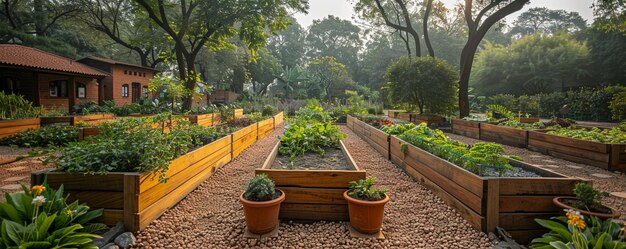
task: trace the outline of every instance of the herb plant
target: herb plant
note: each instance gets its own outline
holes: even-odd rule
[[[577,199],[581,201],[584,207],[576,207],[576,208],[588,210],[600,206],[599,200],[600,198],[601,192],[595,189],[588,183],[580,182],[575,185],[574,190]]]
[[[291,163],[295,160],[296,156],[311,152],[317,153],[321,156],[324,156],[325,148],[338,148],[340,144],[340,140],[344,138],[345,134],[341,133],[338,128],[332,124],[333,120],[328,113],[318,106],[314,104],[310,104],[297,111],[296,117],[290,121],[283,136],[280,139],[281,145],[278,152],[282,155],[289,155]]]
[[[78,132],[79,128],[75,126],[56,125],[54,126],[42,127],[38,129],[31,129],[6,138],[0,139],[0,145],[6,145],[22,147],[44,147],[63,146],[72,142],[76,142],[78,138]]]
[[[385,198],[385,194],[388,190],[380,190],[376,189],[374,185],[375,177],[370,177],[366,179],[360,179],[357,181],[350,181],[349,186],[348,195],[353,198],[362,200],[371,201],[376,201],[381,200]]]
[[[265,174],[259,174],[252,178],[247,185],[243,196],[246,200],[253,201],[267,201],[275,199],[280,196],[280,192],[275,190],[275,185],[273,181]]]
[[[35,118],[40,116],[42,111],[41,107],[34,107],[32,103],[23,97],[19,95],[11,94],[6,94],[2,91],[0,91],[0,120],[6,120]]]

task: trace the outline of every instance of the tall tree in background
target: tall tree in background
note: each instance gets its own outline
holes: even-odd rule
[[[161,28],[152,24],[149,18],[140,11],[127,0],[81,0],[87,13],[86,21],[89,26],[105,34],[112,40],[118,44],[137,53],[142,66],[153,68],[165,60],[160,54],[170,51],[172,46],[165,38],[165,34]]]
[[[173,57],[177,63],[179,77],[184,80],[185,87],[190,90],[195,89],[197,83],[196,70],[196,57],[204,47],[219,49],[223,47],[227,39],[238,35],[240,40],[244,42],[252,52],[264,45],[266,41],[267,31],[272,32],[285,29],[289,21],[288,11],[292,10],[304,12],[308,9],[308,1],[294,0],[260,0],[256,1],[238,0],[199,1],[189,0],[185,1],[163,0],[134,0],[156,25],[162,28],[174,44],[174,52]],[[191,109],[192,98],[190,95],[183,103],[183,110]]]
[[[420,5],[417,1],[405,0],[357,0],[354,9],[363,19],[373,21],[375,25],[383,24],[400,32],[400,34],[405,41],[409,56],[412,50],[408,46],[410,43],[408,35],[413,39],[415,57],[420,57],[422,53],[421,48],[420,30],[415,26],[416,20],[420,20],[419,16],[415,14],[416,10]],[[432,8],[433,0],[425,0],[424,14],[422,16],[422,32],[424,32],[424,39],[429,39],[428,32],[428,21]],[[434,56],[434,51],[429,40],[425,41],[429,56]],[[402,36],[404,33],[407,37]]]
[[[492,26],[514,12],[521,10],[530,0],[494,0],[486,1],[477,0],[475,5],[473,0],[465,0],[464,10],[464,14],[467,25],[467,41],[461,53],[460,64],[459,99],[460,118],[468,116],[470,111],[469,100],[468,96],[469,90],[469,81],[476,51],[481,41]]]
[[[291,23],[286,30],[278,31],[275,35],[268,38],[267,49],[285,66],[291,68],[301,64],[305,53],[305,42],[306,32],[298,22],[293,18],[291,18]]]
[[[248,64],[248,69],[250,73],[250,77],[252,82],[253,92],[258,95],[263,95],[267,92],[269,84],[273,83],[277,76],[279,76],[282,72],[282,66],[277,58],[276,58],[269,52],[267,48],[260,48],[256,60]]]
[[[541,8],[531,8],[527,11],[521,14],[518,17],[514,23],[509,34],[515,36],[523,36],[538,32],[552,34],[560,31],[575,32],[583,30],[587,27],[586,21],[580,16],[578,12],[568,12],[564,10],[553,10],[543,7]]]
[[[594,27],[602,30],[609,31],[618,31],[622,33],[626,33],[626,0],[598,0],[592,5],[593,9],[595,18]]]
[[[335,57],[338,62],[348,67],[349,71],[353,74],[357,73],[358,68],[358,52],[362,45],[362,42],[359,35],[360,28],[350,22],[331,15],[330,15],[321,20],[314,20],[310,27],[306,39],[309,50],[306,55],[310,58],[319,58],[329,56]]]
[[[338,62],[334,57],[327,56],[325,57],[318,58],[310,62],[308,70],[310,74],[310,78],[309,80],[320,85],[323,90],[328,103],[331,103],[334,98],[339,97],[339,95],[345,94],[345,90],[348,90],[352,82],[350,75],[345,65]]]

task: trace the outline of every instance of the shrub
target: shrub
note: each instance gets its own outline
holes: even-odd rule
[[[611,111],[611,116],[613,120],[622,121],[626,121],[626,91],[623,91],[618,93],[614,95],[610,102],[609,107]]]
[[[38,129],[30,129],[12,136],[0,139],[0,145],[9,145],[21,147],[46,147],[63,146],[78,140],[78,136],[79,128],[75,126],[54,125],[54,126],[42,127]]]
[[[619,127],[615,127],[608,129],[602,129],[595,127],[591,129],[580,128],[566,127],[556,127],[546,133],[551,134],[579,139],[604,143],[619,144],[626,143],[626,132]]]
[[[280,192],[275,190],[275,185],[273,181],[265,174],[259,174],[252,178],[247,185],[244,193],[243,198],[250,201],[267,201],[275,199],[280,196]]]
[[[250,125],[255,123],[254,120],[248,117],[243,117],[239,118],[233,118],[228,120],[227,123],[229,127],[246,127]]]
[[[272,116],[278,113],[278,110],[274,107],[270,105],[265,105],[264,107],[263,105],[262,116]]]
[[[11,194],[6,194],[6,203],[0,203],[0,218],[1,222],[0,237],[0,248],[95,248],[91,244],[93,239],[101,237],[92,233],[98,232],[108,228],[102,224],[85,224],[102,215],[103,209],[89,211],[89,207],[76,201],[68,204],[62,185],[58,190],[53,190],[45,183],[41,185],[36,185],[30,190],[23,186],[24,192]]]
[[[375,177],[370,177],[366,179],[360,179],[357,181],[350,181],[349,186],[348,195],[353,198],[363,200],[372,201],[376,201],[381,200],[385,198],[385,194],[388,190],[380,190],[376,189],[374,185]]]
[[[6,94],[0,90],[0,120],[11,119],[26,119],[39,117],[42,113],[42,109],[38,107],[34,107],[32,103],[24,98],[23,96],[12,94]]]
[[[383,87],[383,89],[391,103],[398,105],[402,105],[407,106],[411,109],[417,109],[422,114],[440,114],[445,115],[450,114],[455,110],[458,84],[458,78],[457,74],[448,63],[441,59],[429,57],[423,57],[411,59],[407,57],[403,57],[392,64],[387,70],[385,77],[386,82]]]
[[[601,192],[595,189],[589,184],[582,182],[575,184],[574,191],[577,199],[581,201],[584,205],[584,207],[575,207],[581,209],[589,209],[600,205],[599,201]]]

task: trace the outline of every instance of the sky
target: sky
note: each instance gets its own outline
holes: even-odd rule
[[[295,17],[303,27],[307,27],[316,19],[321,19],[329,15],[339,16],[342,19],[352,20],[353,11],[351,1],[349,0],[309,0],[310,6],[309,13],[306,15],[299,13],[295,14]],[[506,19],[509,24],[515,20],[519,14],[526,11],[530,8],[537,7],[546,7],[550,9],[563,9],[567,11],[573,11],[578,12],[585,20],[586,18],[588,24],[591,23],[592,17],[592,11],[590,7],[593,1],[594,0],[531,0],[530,4],[526,5],[523,9],[507,17]],[[454,5],[459,0],[440,0],[450,7]]]

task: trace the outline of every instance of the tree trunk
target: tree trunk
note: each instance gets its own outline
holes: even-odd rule
[[[183,106],[182,107],[183,111],[191,110],[192,105],[195,91],[197,83],[196,79],[197,79],[196,75],[195,74],[196,70],[195,69],[195,55],[189,55],[186,59],[187,69],[186,67],[187,78],[184,79],[185,85],[185,86],[192,94],[187,95],[184,100],[183,102]]]
[[[428,21],[430,13],[432,8],[432,4],[433,0],[427,0],[426,10],[425,11],[423,19],[423,32],[424,36],[425,44],[428,50],[428,52],[431,57],[435,57],[435,54],[429,38],[428,27]]]
[[[475,33],[470,31],[469,35],[468,40],[462,51],[461,58],[459,88],[459,102],[460,118],[468,117],[470,113],[469,106],[469,81],[470,77],[476,50],[479,44],[482,39],[482,37],[475,35]]]

